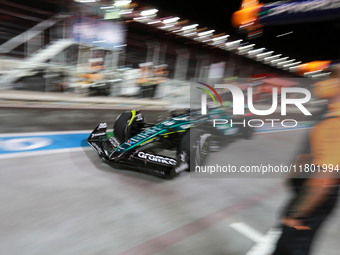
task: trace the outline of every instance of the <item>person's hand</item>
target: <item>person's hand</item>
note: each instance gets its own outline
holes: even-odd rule
[[[287,217],[283,217],[280,222],[284,225],[288,227],[299,229],[311,229],[307,226],[305,226],[303,221],[296,219]]]

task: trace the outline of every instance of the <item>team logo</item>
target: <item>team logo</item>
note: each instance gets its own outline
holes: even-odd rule
[[[98,129],[102,129],[107,128],[107,123],[100,123],[98,127]]]
[[[202,94],[201,97],[201,113],[202,115],[206,115],[207,113],[207,109],[206,105],[207,101],[207,94],[212,98],[215,104],[215,106],[219,106],[218,105],[214,97],[209,90],[199,87],[196,88],[200,89],[207,93],[206,94]],[[219,100],[221,106],[222,106],[222,102],[220,97],[216,90],[211,86],[207,84],[199,82],[198,83],[205,86],[210,89],[210,90],[214,92],[214,93],[217,97]]]
[[[169,165],[176,165],[176,160],[169,158],[157,155],[152,155],[154,154],[146,153],[141,151],[137,154],[139,158],[146,159],[152,161],[161,163]]]
[[[309,102],[311,95],[310,91],[304,88],[290,87],[283,87],[281,90],[281,115],[286,115],[287,104],[295,105],[304,115],[311,115],[311,113],[307,110],[303,104]],[[238,87],[234,85],[230,84],[215,84],[214,88],[221,89],[228,89],[231,93],[233,100],[232,106],[233,110],[233,115],[245,115],[244,109],[245,103],[245,99],[244,92]],[[278,90],[275,86],[272,90],[272,105],[270,109],[265,110],[261,110],[255,109],[253,102],[253,88],[248,86],[247,90],[248,100],[247,104],[250,112],[256,115],[264,116],[272,114],[277,109],[278,99]],[[207,90],[203,88],[197,87],[207,93],[201,94],[201,111],[202,115],[207,115],[207,94],[209,94],[217,106],[216,101],[211,93]],[[213,87],[209,85],[202,83],[198,83],[207,87],[213,91],[219,100],[222,107],[222,102],[219,95]],[[299,93],[305,96],[300,98],[289,98],[287,95],[290,93]]]

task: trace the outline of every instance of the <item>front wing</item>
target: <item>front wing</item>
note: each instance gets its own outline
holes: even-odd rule
[[[145,172],[154,175],[165,178],[172,178],[179,174],[179,172],[186,170],[183,166],[183,162],[167,156],[155,154],[151,152],[142,151],[135,149],[128,150],[121,153],[117,153],[116,150],[120,145],[117,139],[113,137],[108,138],[106,133],[107,123],[100,123],[93,131],[88,138],[87,143],[96,151],[103,162],[115,167],[121,168],[122,167],[133,170]]]

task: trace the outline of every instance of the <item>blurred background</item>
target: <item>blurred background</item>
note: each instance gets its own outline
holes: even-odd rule
[[[240,255],[269,254],[279,232],[277,228],[280,210],[289,195],[280,178],[191,178],[187,172],[170,182],[140,173],[115,169],[103,164],[86,143],[86,138],[99,122],[107,122],[111,131],[115,119],[121,112],[135,108],[141,109],[149,122],[156,122],[169,116],[168,109],[182,110],[190,106],[190,88],[198,81],[212,85],[218,83],[235,84],[245,92],[249,86],[253,88],[253,99],[258,109],[268,109],[272,103],[272,88],[276,87],[280,93],[282,87],[303,87],[308,89],[318,78],[328,78],[328,68],[339,60],[339,12],[328,19],[318,18],[311,20],[275,22],[254,27],[247,19],[236,26],[232,24],[232,15],[241,8],[242,1],[224,1],[200,2],[196,1],[62,0],[0,0],[0,165],[1,170],[0,201],[2,205],[0,212],[0,254],[134,254],[199,254],[206,255],[229,254]],[[310,125],[317,119],[326,102],[313,97],[306,105],[312,116],[306,117],[294,107],[288,107],[288,118],[295,118],[300,124],[286,133],[281,127],[256,129],[253,140],[233,139],[215,158],[236,164],[253,165],[290,163]],[[339,243],[338,217],[333,217],[324,234],[317,240],[315,254],[338,255]],[[280,119],[280,105],[271,117]],[[223,94],[225,102],[233,99],[228,91]],[[291,93],[291,99],[302,95]],[[263,1],[269,6],[272,1]],[[338,208],[334,215],[339,215]]]
[[[233,77],[251,78],[278,77],[295,78],[311,70],[297,72],[299,66],[311,61],[327,61],[336,59],[338,52],[336,48],[337,22],[332,19],[333,39],[318,35],[312,41],[305,35],[318,34],[313,22],[313,31],[307,29],[307,24],[293,25],[298,31],[290,33],[293,26],[266,26],[260,36],[249,38],[244,34],[238,33],[231,25],[231,16],[240,6],[239,1],[228,3],[199,4],[174,2],[170,5],[163,2],[93,1],[45,1],[39,0],[34,2],[18,1],[1,1],[0,84],[1,89],[65,93],[73,93],[79,95],[95,95],[99,96],[169,99],[173,102],[187,102],[186,93],[190,79],[205,80],[212,83],[221,82]],[[321,22],[322,32],[331,26]],[[322,71],[317,68],[310,71]],[[284,32],[288,34],[279,38]]]

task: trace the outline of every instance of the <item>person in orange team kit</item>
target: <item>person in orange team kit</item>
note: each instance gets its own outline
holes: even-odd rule
[[[310,254],[312,244],[315,236],[323,222],[331,213],[336,205],[339,191],[340,155],[340,64],[330,68],[331,73],[330,79],[313,84],[313,92],[315,96],[321,99],[328,99],[328,108],[309,132],[303,144],[301,151],[295,160],[295,165],[296,173],[291,173],[294,175],[287,179],[294,195],[286,207],[281,218],[282,229],[282,233],[276,245],[275,252],[271,255],[306,255]],[[313,172],[307,169],[317,169]],[[303,169],[302,173],[299,169]]]

